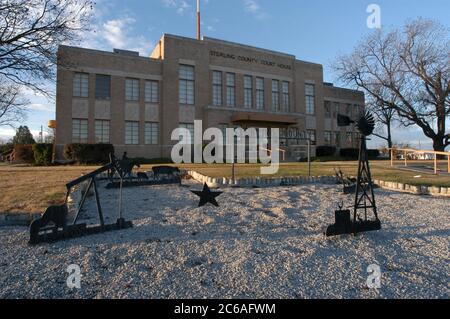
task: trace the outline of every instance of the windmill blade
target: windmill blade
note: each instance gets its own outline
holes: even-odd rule
[[[367,112],[358,120],[356,125],[358,129],[364,136],[368,136],[372,134],[375,128],[375,120],[373,116],[370,112]]]

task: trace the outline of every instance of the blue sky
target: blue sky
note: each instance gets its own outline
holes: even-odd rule
[[[324,65],[325,81],[335,82],[335,76],[329,68],[337,54],[350,52],[362,37],[373,31],[367,27],[366,21],[369,14],[366,10],[368,5],[374,3],[381,7],[382,27],[393,27],[402,25],[406,21],[420,16],[434,19],[445,25],[450,27],[450,0],[368,0],[347,0],[343,1],[329,0],[202,0],[202,33],[206,36],[237,42],[293,54],[299,59],[320,63]],[[105,50],[120,48],[140,51],[141,55],[148,55],[155,44],[163,33],[171,33],[195,38],[196,31],[195,16],[196,0],[97,0],[91,32],[86,32],[78,45],[86,47]],[[32,104],[26,123],[36,135],[41,125],[45,126],[48,120],[54,118],[54,101],[26,92]],[[429,148],[429,141],[416,129],[396,130],[394,139],[399,142],[408,142],[417,147],[420,140],[421,146]],[[13,130],[0,127],[0,138],[13,135]],[[372,144],[380,145],[382,141],[373,140]],[[49,89],[53,91],[55,85],[51,84]]]

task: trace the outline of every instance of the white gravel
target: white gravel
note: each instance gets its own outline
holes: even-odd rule
[[[134,228],[33,247],[27,246],[28,230],[22,227],[0,228],[0,298],[449,298],[449,269],[450,199],[410,195],[381,190],[375,191],[383,230],[351,236],[326,238],[323,234],[328,224],[334,223],[334,210],[341,197],[350,207],[353,197],[340,194],[340,186],[314,185],[257,189],[223,189],[224,194],[217,198],[222,207],[207,206],[197,209],[198,197],[188,192],[190,188],[202,189],[200,184],[185,186],[155,186],[124,189],[125,218],[134,222]],[[116,220],[118,191],[101,188],[103,207],[109,223]],[[71,264],[78,264],[82,270],[81,290],[66,287],[67,268]],[[367,289],[366,282],[368,265],[380,264],[382,275],[380,289]],[[90,197],[84,218],[95,215],[95,205]]]

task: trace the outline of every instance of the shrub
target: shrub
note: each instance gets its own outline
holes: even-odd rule
[[[52,159],[53,149],[53,145],[51,144],[34,144],[32,147],[34,158],[34,163],[37,165],[48,165],[51,163]]]
[[[64,150],[64,155],[66,159],[74,161],[79,164],[104,164],[109,162],[109,155],[110,153],[114,154],[114,148],[112,144],[81,144],[76,143],[65,145]]]
[[[319,157],[323,157],[332,156],[335,154],[336,150],[336,148],[332,146],[318,146],[316,149],[316,156]]]
[[[32,146],[33,145],[17,144],[14,147],[14,162],[23,163],[34,163],[34,158]]]
[[[340,151],[340,156],[345,158],[354,159],[358,159],[359,155],[359,150],[356,148],[342,148]]]

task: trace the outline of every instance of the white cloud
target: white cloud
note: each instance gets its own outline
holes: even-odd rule
[[[162,0],[163,3],[166,7],[175,9],[176,11],[179,15],[183,15],[186,11],[188,11],[191,6],[184,0]]]
[[[257,0],[243,0],[244,8],[245,11],[251,13],[255,18],[260,19],[264,19],[269,17],[268,13],[267,13],[263,10],[261,6]]]
[[[27,109],[37,111],[49,112],[53,112],[55,111],[55,107],[48,104],[37,103],[33,103],[29,105],[28,104]]]

